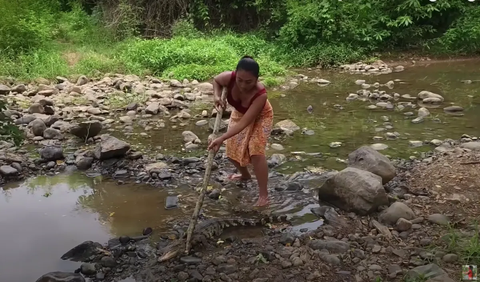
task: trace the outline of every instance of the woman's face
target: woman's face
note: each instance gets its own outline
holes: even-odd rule
[[[242,92],[248,92],[254,88],[256,86],[257,82],[257,78],[249,72],[247,71],[242,70],[238,70],[236,73],[236,83],[239,88]]]

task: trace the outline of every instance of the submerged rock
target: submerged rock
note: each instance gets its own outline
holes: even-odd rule
[[[97,136],[100,132],[102,130],[102,126],[101,122],[97,121],[87,121],[74,126],[70,129],[70,133],[74,135],[83,140],[93,137]]]
[[[70,250],[63,255],[61,257],[62,260],[66,260],[75,261],[79,262],[84,261],[98,253],[98,250],[102,248],[102,245],[99,243],[91,241],[85,241]]]

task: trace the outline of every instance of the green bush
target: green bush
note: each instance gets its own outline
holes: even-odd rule
[[[174,37],[170,39],[138,40],[127,45],[121,57],[128,71],[134,72],[141,69],[148,70],[157,75],[165,77],[173,77],[179,79],[189,79],[206,80],[223,71],[234,69],[239,59],[243,56],[247,54],[256,58],[261,66],[261,76],[273,76],[284,75],[286,70],[272,59],[263,50],[267,43],[260,44],[260,39],[254,37],[250,38],[246,36],[238,37],[229,34],[224,36],[217,36],[209,38],[205,37],[199,38]]]

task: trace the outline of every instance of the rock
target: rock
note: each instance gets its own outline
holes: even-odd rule
[[[342,254],[347,252],[350,248],[350,244],[347,242],[342,241],[338,240],[313,240],[308,243],[309,247],[315,250],[326,250],[334,254]]]
[[[201,144],[201,141],[196,134],[195,134],[191,131],[183,131],[182,134],[185,143]]]
[[[9,94],[11,90],[10,87],[7,86],[3,84],[0,84],[0,95],[5,95]]]
[[[87,275],[87,276],[96,274],[97,270],[96,269],[95,264],[89,263],[84,263],[80,266],[81,272],[82,274]]]
[[[55,161],[64,159],[63,150],[63,148],[59,146],[47,146],[39,150],[39,154],[40,154],[42,160],[47,161]]]
[[[371,148],[377,151],[384,150],[388,148],[388,145],[381,143],[378,143],[370,145]]]
[[[380,222],[391,225],[395,225],[401,217],[402,218],[408,220],[412,220],[416,217],[412,209],[405,204],[397,201],[397,202],[392,203],[389,208],[388,208],[381,213],[379,217]]]
[[[168,169],[168,164],[163,162],[158,162],[156,163],[152,163],[145,165],[145,170],[150,174],[155,173],[159,173],[166,169]]]
[[[85,282],[85,280],[82,275],[78,273],[64,272],[51,272],[46,274],[45,274],[36,280],[36,282]]]
[[[424,265],[416,267],[408,271],[406,275],[406,278],[413,279],[427,279],[434,278],[440,276],[447,275],[447,273],[437,265],[435,264],[426,264],[428,265]]]
[[[93,162],[93,157],[89,157],[80,155],[76,157],[75,164],[79,170],[86,170],[90,168]]]
[[[323,200],[331,203],[347,211],[353,211],[361,215],[365,215],[377,210],[379,206],[388,204],[388,198],[382,183],[382,178],[379,176],[368,171],[361,170],[353,167],[347,167],[347,168],[339,172],[331,177],[322,185],[318,191],[319,200]]]
[[[432,98],[436,101],[444,102],[444,98],[440,95],[429,91],[420,91],[417,96],[418,98],[423,100],[427,99],[431,99]]]
[[[116,264],[116,262],[114,258],[106,256],[105,256],[101,258],[100,263],[102,266],[107,267],[114,267]]]
[[[396,224],[396,229],[401,232],[410,230],[412,226],[412,222],[409,221],[403,218],[399,218]]]
[[[271,143],[271,148],[274,150],[280,151],[284,150],[284,147],[280,144],[273,143],[272,145]]]
[[[84,261],[93,256],[96,255],[98,250],[103,248],[102,245],[96,242],[90,241],[86,241],[71,249],[63,255],[61,257],[62,260],[68,260],[78,262]]]
[[[198,90],[199,91],[203,94],[209,95],[213,95],[213,85],[211,83],[207,82],[202,82],[204,83],[199,83],[196,87]]]
[[[104,135],[101,141],[97,146],[95,152],[95,158],[100,160],[104,160],[114,158],[123,158],[130,149],[130,144],[127,143],[112,136]]]
[[[87,84],[89,81],[87,77],[83,75],[81,76],[77,79],[76,85],[78,86],[81,86]]]
[[[52,128],[48,128],[44,131],[43,136],[46,139],[58,139],[58,140],[63,138],[63,136],[59,130]]]
[[[0,167],[0,175],[7,176],[13,176],[18,174],[18,170],[13,167],[9,165],[3,165],[1,166]]]
[[[196,125],[199,126],[204,126],[208,124],[208,121],[206,120],[200,120],[196,122]]]
[[[69,130],[71,134],[72,134],[83,140],[84,140],[97,136],[101,131],[103,127],[101,122],[97,121],[87,121],[73,126]]]
[[[423,118],[424,118],[430,115],[430,112],[425,108],[423,107],[419,109],[418,112],[418,117]]]
[[[465,110],[462,107],[458,106],[448,106],[450,107],[445,107],[444,110],[446,112],[454,113],[458,112],[462,112]]]
[[[178,198],[179,197],[170,195],[171,196],[167,196],[165,202],[165,209],[167,210],[175,208],[179,207],[178,206]]]
[[[287,160],[286,156],[282,154],[272,154],[269,160],[268,159],[268,163],[270,167],[274,167],[282,164]]]
[[[473,142],[467,142],[460,145],[463,148],[471,150],[480,150],[480,142],[476,141],[471,141]]]
[[[440,214],[433,214],[428,216],[427,220],[433,223],[440,225],[448,225],[450,221],[449,218],[444,215]]]
[[[412,147],[419,147],[423,146],[423,142],[418,140],[413,140],[409,141],[409,146]]]
[[[35,113],[39,114],[43,114],[45,111],[43,105],[42,105],[39,103],[33,103],[29,108],[28,112],[31,114],[35,114]]]
[[[300,127],[290,120],[284,120],[275,124],[274,129],[279,130],[284,133],[288,135],[290,135],[294,133],[296,131],[300,130]]]
[[[146,114],[150,114],[155,115],[159,113],[160,107],[160,103],[156,102],[154,102],[147,106],[146,110],[145,108],[145,112]]]
[[[42,136],[44,135],[44,131],[48,128],[47,127],[42,119],[36,118],[38,119],[33,120],[29,125],[31,128],[33,135],[38,136]]]
[[[382,183],[385,184],[395,177],[396,173],[396,169],[392,164],[389,159],[369,146],[362,146],[348,155],[348,166],[350,167],[368,171],[377,175],[382,178]]]
[[[450,263],[454,263],[458,261],[458,255],[454,254],[447,254],[443,256],[442,260],[445,262]]]

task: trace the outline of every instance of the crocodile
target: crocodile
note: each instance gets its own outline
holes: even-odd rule
[[[265,216],[258,218],[215,218],[206,220],[197,224],[192,235],[191,242],[192,247],[199,244],[206,245],[208,244],[208,240],[212,240],[220,236],[226,228],[238,226],[263,226],[269,223],[288,222],[287,215],[271,216]],[[186,233],[181,238],[172,242],[162,249],[160,258],[159,256],[158,262],[164,262],[179,256],[185,253],[186,241]]]

